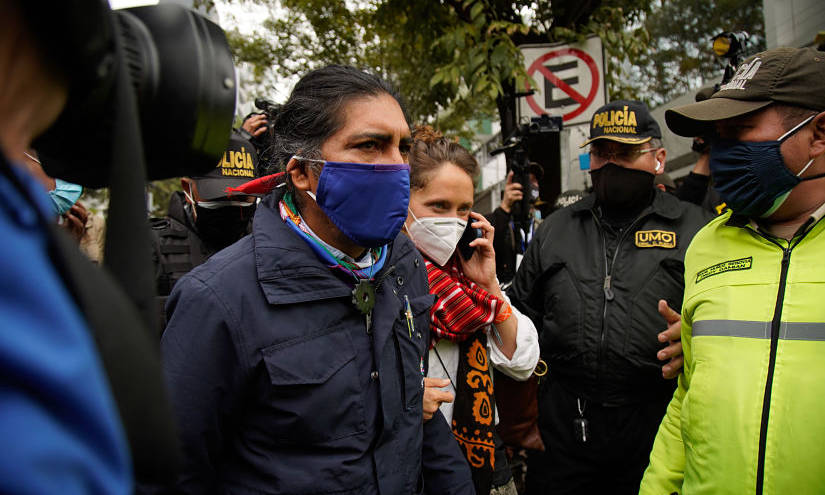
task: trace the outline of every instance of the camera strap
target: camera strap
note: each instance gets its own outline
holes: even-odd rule
[[[106,228],[104,263],[111,274],[135,304],[149,329],[154,329],[157,325],[154,281],[151,257],[152,247],[147,214],[145,208],[145,196],[146,168],[135,98],[126,71],[121,68],[118,72],[116,87],[116,106],[111,110],[115,113],[112,133],[110,191],[109,211]],[[159,333],[155,331],[150,334],[155,336]]]

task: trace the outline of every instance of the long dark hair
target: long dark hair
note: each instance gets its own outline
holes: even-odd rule
[[[307,158],[320,158],[320,146],[343,125],[342,108],[353,99],[368,96],[376,96],[387,93],[399,103],[405,118],[409,121],[405,106],[400,96],[393,86],[382,78],[350,66],[331,65],[310,72],[302,77],[295,86],[287,102],[283,104],[273,124],[274,136],[273,160],[266,173],[273,173],[284,170],[291,157],[299,153]]]

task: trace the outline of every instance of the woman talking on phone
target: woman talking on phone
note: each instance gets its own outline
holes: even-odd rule
[[[536,330],[531,320],[511,307],[498,285],[493,244],[493,228],[483,216],[472,211],[474,196],[474,177],[480,172],[477,162],[464,147],[443,137],[428,126],[417,128],[413,134],[414,143],[409,155],[411,195],[405,231],[425,258],[430,292],[437,297],[431,311],[431,341],[429,355],[429,372],[424,397],[425,421],[439,408],[448,422],[472,470],[477,494],[516,494],[501,443],[495,433],[496,417],[491,365],[516,380],[527,381],[537,364],[539,352]]]

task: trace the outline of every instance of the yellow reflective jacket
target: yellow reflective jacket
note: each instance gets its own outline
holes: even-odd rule
[[[825,494],[825,232],[825,219],[814,223],[791,241],[773,238],[727,213],[709,223],[695,237],[685,256],[685,292],[682,316],[682,338],[685,360],[684,370],[657,435],[640,490],[640,494],[815,494]]]

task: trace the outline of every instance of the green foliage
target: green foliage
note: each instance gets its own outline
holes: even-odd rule
[[[109,194],[108,188],[94,189],[84,188],[82,196],[79,200],[88,211],[95,214],[100,213],[105,216],[108,212]]]
[[[507,105],[507,92],[524,87],[527,78],[519,45],[527,43],[576,42],[596,33],[604,42],[607,63],[606,78],[610,99],[633,98],[656,104],[698,85],[697,79],[720,70],[718,63],[704,46],[709,37],[724,29],[746,29],[762,36],[761,3],[753,0],[672,0],[661,5],[645,0],[444,0],[226,0],[232,5],[259,5],[267,8],[271,16],[263,23],[265,30],[249,37],[232,31],[229,39],[237,60],[253,67],[255,82],[260,83],[274,70],[277,78],[294,78],[311,69],[331,63],[351,64],[378,72],[399,86],[414,121],[432,123],[443,131],[469,136],[468,120],[491,117]]]
[[[622,6],[604,6],[595,12],[584,31],[598,35],[602,39],[605,53],[606,66],[605,73],[608,94],[610,100],[624,99],[640,99],[639,92],[626,68],[633,67],[642,56],[650,47],[650,34],[641,23],[641,19],[647,12],[641,6],[629,16]]]
[[[148,191],[152,196],[152,204],[150,216],[157,217],[163,217],[166,215],[170,198],[173,192],[181,190],[181,185],[180,178],[171,178],[150,182],[147,187]]]

